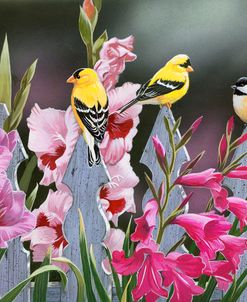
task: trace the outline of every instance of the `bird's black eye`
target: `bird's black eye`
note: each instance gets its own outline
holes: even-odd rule
[[[185,63],[179,65],[180,67],[187,68],[189,66],[191,66],[191,63],[189,58]]]
[[[79,79],[80,79],[80,73],[83,69],[84,71],[84,68],[81,68],[77,70],[73,73],[74,78]]]

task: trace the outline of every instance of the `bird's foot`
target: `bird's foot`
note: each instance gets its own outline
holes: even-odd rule
[[[169,110],[170,108],[171,110],[172,104],[168,102],[168,103],[165,104]]]

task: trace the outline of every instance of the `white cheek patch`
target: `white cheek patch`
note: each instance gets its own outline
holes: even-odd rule
[[[246,94],[247,94],[247,85],[246,85],[242,87],[237,87],[238,90]]]

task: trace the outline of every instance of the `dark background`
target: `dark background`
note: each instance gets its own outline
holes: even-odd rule
[[[191,158],[204,149],[208,152],[196,169],[199,170],[216,166],[217,145],[225,126],[227,119],[233,114],[231,85],[241,76],[247,75],[247,20],[246,16],[247,6],[247,1],[217,0],[200,1],[196,0],[121,0],[103,0],[103,5],[95,35],[96,37],[107,29],[109,37],[123,38],[131,34],[135,36],[135,52],[138,57],[135,62],[127,64],[125,72],[120,76],[120,84],[126,81],[140,83],[144,82],[171,57],[179,53],[187,53],[191,58],[195,73],[191,74],[191,83],[189,93],[172,108],[175,119],[182,115],[183,119],[180,129],[182,133],[200,114],[205,117],[202,125],[189,144],[188,148]],[[28,66],[37,58],[39,59],[35,77],[32,82],[31,92],[28,103],[25,109],[25,115],[19,130],[25,144],[28,134],[25,120],[35,102],[39,103],[41,109],[49,106],[59,109],[66,109],[70,102],[71,86],[66,85],[65,81],[75,69],[86,65],[86,58],[85,49],[78,31],[78,18],[80,1],[49,1],[35,1],[0,0],[0,40],[2,44],[6,31],[8,35],[13,76],[13,92],[17,90],[21,77]],[[138,175],[142,177],[143,173],[142,167],[138,163],[142,152],[158,111],[159,107],[145,106],[140,118],[139,132],[135,139],[132,154],[132,161]],[[192,209],[201,210],[207,198],[207,194],[193,196]],[[139,205],[144,188],[139,184],[136,201]],[[244,125],[236,118],[236,133],[240,134]]]

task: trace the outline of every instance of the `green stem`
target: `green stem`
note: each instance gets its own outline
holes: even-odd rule
[[[86,45],[87,53],[87,64],[89,68],[93,68],[93,43],[92,41]]]
[[[0,263],[1,261],[7,250],[8,249],[0,249]]]
[[[201,298],[197,301],[204,302],[209,302],[216,286],[217,284],[216,279],[214,277],[210,277],[210,278],[205,291],[203,295],[199,296],[198,299],[199,297]]]

